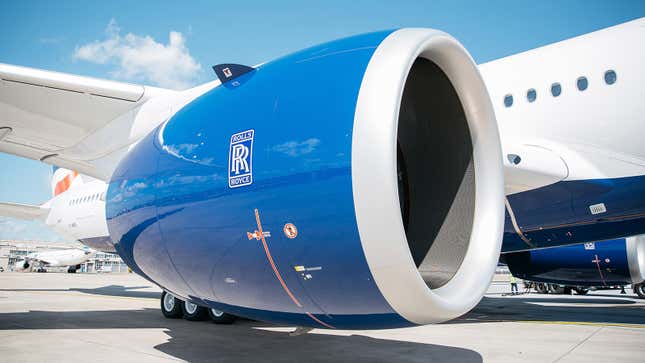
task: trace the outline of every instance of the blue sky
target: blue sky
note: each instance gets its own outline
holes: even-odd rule
[[[211,80],[215,77],[210,68],[213,64],[231,62],[253,65],[322,42],[345,36],[378,30],[405,27],[431,27],[448,32],[461,41],[478,63],[484,62],[645,16],[645,1],[559,1],[547,2],[499,1],[276,1],[252,1],[236,2],[210,1],[116,1],[13,1],[4,3],[0,15],[0,62],[104,78],[176,88],[182,88]],[[34,204],[43,202],[50,197],[49,179],[51,168],[38,162],[18,158],[0,153],[0,200]],[[39,223],[27,223],[0,217],[0,238],[64,240]]]

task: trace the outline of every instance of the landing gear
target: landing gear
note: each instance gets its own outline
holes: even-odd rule
[[[208,312],[210,317],[215,324],[231,324],[235,321],[237,317],[219,310],[213,309],[208,309]]]
[[[645,282],[641,282],[641,283],[633,285],[633,290],[641,299],[645,299]]]
[[[536,291],[541,294],[546,294],[548,293],[548,289],[546,284],[542,283],[537,283],[535,287]]]
[[[183,318],[190,321],[198,321],[205,320],[208,315],[208,309],[195,304],[188,301],[185,301],[182,305]]]
[[[69,266],[67,272],[70,273],[76,273],[76,266]]]
[[[164,316],[164,317],[174,319],[182,317],[182,309],[183,301],[178,299],[171,294],[167,293],[168,292],[163,291],[161,295],[161,310]]]
[[[564,292],[564,288],[558,285],[554,284],[548,284],[547,289],[549,293],[554,294],[563,294]]]
[[[588,294],[589,290],[585,288],[579,287],[574,288],[574,292],[575,291],[577,295],[584,295]]]

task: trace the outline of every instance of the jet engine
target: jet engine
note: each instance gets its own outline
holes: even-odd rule
[[[502,158],[497,126],[491,102],[477,68],[467,51],[450,35],[430,29],[405,29],[354,36],[306,49],[236,75],[234,65],[221,69],[226,81],[190,103],[137,144],[120,163],[110,180],[106,203],[109,232],[117,250],[131,268],[181,299],[222,311],[259,320],[325,328],[386,328],[441,322],[463,315],[478,303],[491,281],[500,251],[504,219]]]
[[[15,262],[14,267],[15,270],[20,272],[27,271],[31,266],[31,265],[28,260],[20,260]]]
[[[551,248],[504,254],[504,258],[514,276],[524,279],[533,281],[573,286],[610,286],[632,284],[638,284],[645,281],[645,235],[627,238],[577,245]]]

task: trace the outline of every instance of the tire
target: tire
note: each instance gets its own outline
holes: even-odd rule
[[[548,289],[546,285],[547,284],[541,283],[537,283],[535,287],[537,293],[543,294],[547,294],[548,293]]]
[[[637,284],[636,284],[632,287],[634,291],[641,299],[645,299],[645,282]]]
[[[70,273],[76,273],[76,268],[73,266],[69,266],[67,272]]]
[[[161,295],[161,310],[165,318],[174,319],[181,318],[183,313],[182,311],[183,301],[164,291],[163,291]]]
[[[575,291],[577,295],[584,295],[588,294],[589,290],[581,287],[576,287],[578,288],[574,288],[574,292]]]
[[[564,290],[561,286],[554,284],[548,284],[548,286],[547,288],[549,293],[556,294],[563,294]]]
[[[198,321],[205,320],[208,316],[208,309],[187,301],[186,301],[181,304],[182,310],[182,315],[185,320],[192,321]]]
[[[208,313],[212,321],[216,324],[231,324],[238,318],[234,315],[232,315],[219,310],[213,309],[208,309]]]

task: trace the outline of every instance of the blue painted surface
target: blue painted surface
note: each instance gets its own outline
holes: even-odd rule
[[[599,286],[632,284],[627,259],[625,238],[593,243],[593,247],[582,245],[567,246],[513,253],[504,255],[507,264],[514,276],[533,281],[579,286]]]
[[[328,325],[338,328],[382,328],[412,325],[394,312],[375,285],[361,246],[354,213],[351,177],[351,143],[355,104],[365,68],[375,48],[389,32],[381,32],[354,37],[317,46],[274,61],[216,88],[194,101],[146,138],[122,161],[110,182],[107,198],[107,214],[109,230],[119,252],[127,263],[173,293],[239,315],[274,322],[321,327],[309,314]],[[254,129],[252,164],[253,179],[250,185],[233,188],[229,186],[229,160],[232,135]],[[264,232],[271,234],[264,239],[284,285],[275,275],[262,241],[247,236],[258,229],[255,214],[257,208]],[[293,223],[298,228],[298,236],[292,240],[283,233],[285,223]],[[308,271],[296,271],[296,266],[304,266]]]
[[[106,203],[109,232],[120,255],[134,270],[176,295],[240,315],[270,321],[316,327],[326,325],[338,328],[385,328],[411,325],[389,306],[376,286],[364,256],[356,225],[351,179],[351,141],[356,100],[365,68],[376,47],[389,32],[380,32],[339,40],[304,50],[266,64],[214,89],[195,100],[145,138],[122,161],[110,181]],[[637,231],[645,234],[645,221],[640,217],[627,218],[624,214],[640,212],[645,200],[633,201],[634,195],[645,198],[645,180],[626,178],[622,180],[564,182],[509,197],[520,225],[534,244],[539,247],[612,238]],[[252,177],[247,185],[230,188],[231,135],[253,129]],[[503,250],[527,249],[507,222]],[[591,217],[585,213],[586,206],[603,201],[607,205],[608,213]],[[256,208],[264,230],[269,233],[264,242],[248,236],[257,230]],[[285,236],[282,229],[288,222],[297,226],[298,236],[294,240]],[[298,272],[298,265],[310,269]]]
[[[535,247],[548,247],[631,236],[645,233],[645,175],[621,178],[571,181],[564,181],[540,188],[507,196],[519,226],[526,236]],[[502,252],[528,249],[530,247],[516,234],[507,211]],[[599,203],[605,203],[607,212],[595,215],[591,214],[589,206]]]

